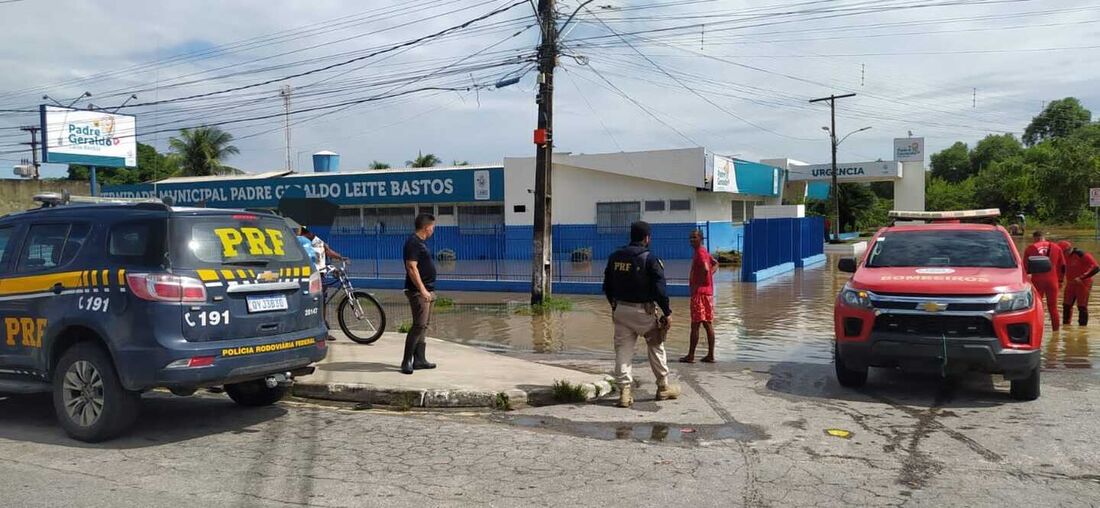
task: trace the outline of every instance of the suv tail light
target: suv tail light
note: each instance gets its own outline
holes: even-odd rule
[[[319,272],[314,271],[310,276],[309,281],[308,291],[310,295],[319,295],[322,290],[322,278]]]
[[[183,303],[203,303],[207,301],[207,295],[205,287],[199,279],[168,274],[128,273],[126,277],[129,288],[134,295],[144,300]]]

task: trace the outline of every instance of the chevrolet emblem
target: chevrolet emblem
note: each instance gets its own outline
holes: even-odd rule
[[[278,276],[275,272],[271,271],[266,271],[257,275],[257,282],[273,282],[278,280]]]
[[[947,304],[943,304],[931,301],[925,302],[918,305],[919,309],[929,313],[934,313],[944,311],[948,308]]]

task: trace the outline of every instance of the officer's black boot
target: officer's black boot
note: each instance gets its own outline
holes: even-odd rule
[[[1088,309],[1085,307],[1078,308],[1079,317],[1078,322],[1080,326],[1087,326],[1088,322]]]
[[[436,364],[428,362],[426,358],[425,351],[426,344],[423,342],[416,344],[415,350],[413,368],[417,370],[424,369],[432,369],[436,368]]]
[[[1073,305],[1062,305],[1062,325],[1069,325],[1071,321]]]
[[[401,367],[401,372],[404,374],[413,374],[414,370],[414,358],[417,342],[417,338],[411,334],[406,339]]]

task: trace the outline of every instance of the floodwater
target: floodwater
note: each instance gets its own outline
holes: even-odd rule
[[[831,363],[833,300],[849,276],[836,270],[836,257],[824,264],[790,273],[758,284],[740,283],[735,269],[721,269],[716,278],[715,330],[718,339],[717,354],[719,360],[815,363]],[[572,302],[572,309],[532,316],[526,304],[527,294],[515,293],[445,292],[438,295],[454,302],[453,306],[442,306],[433,316],[430,335],[489,349],[541,353],[606,353],[612,351],[612,327],[608,302],[601,296],[561,295]],[[1100,355],[1100,297],[1089,302],[1094,322],[1086,329],[1073,324],[1058,332],[1051,332],[1048,321],[1043,345],[1044,369],[1076,368],[1091,369]],[[671,361],[686,353],[689,343],[688,298],[672,298],[673,324],[666,347]],[[389,319],[388,329],[395,332],[401,323],[410,321],[407,303],[399,291],[379,291]],[[1100,244],[1094,236],[1078,234],[1067,237],[1075,244],[1092,252],[1100,252]],[[706,335],[701,331],[699,357],[705,355]],[[644,346],[639,340],[639,354]]]

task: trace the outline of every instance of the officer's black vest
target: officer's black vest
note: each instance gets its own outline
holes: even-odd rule
[[[646,303],[653,302],[657,296],[653,293],[654,282],[647,267],[650,253],[647,248],[636,245],[628,245],[612,253],[609,258],[609,268],[607,276],[607,288],[608,296],[615,300],[636,303]]]

